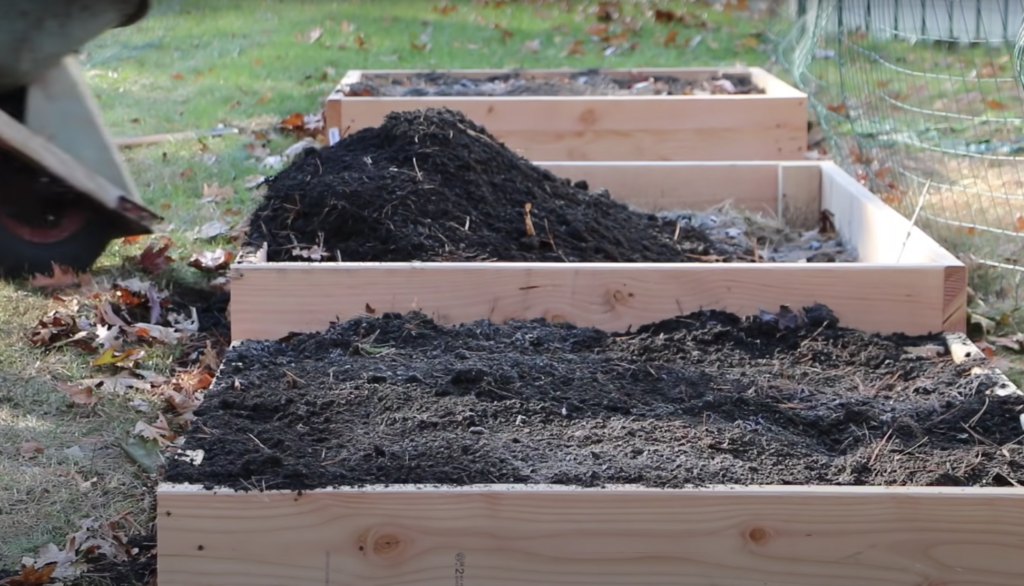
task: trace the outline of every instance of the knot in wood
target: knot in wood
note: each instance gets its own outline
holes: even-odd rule
[[[761,527],[755,527],[748,530],[747,537],[750,542],[756,545],[763,545],[767,543],[771,537],[771,534],[769,530]]]
[[[597,115],[593,108],[588,108],[580,114],[579,119],[580,124],[584,127],[592,127],[597,123],[598,119]]]
[[[386,557],[395,555],[399,553],[401,549],[402,541],[397,535],[391,534],[384,534],[374,538],[372,546],[372,550],[375,555],[379,557]]]

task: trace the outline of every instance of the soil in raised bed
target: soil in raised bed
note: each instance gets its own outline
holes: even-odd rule
[[[556,77],[543,77],[515,71],[484,77],[464,77],[445,72],[427,72],[405,75],[365,74],[362,79],[346,88],[346,96],[404,97],[445,96],[553,96],[614,95],[733,95],[764,94],[764,90],[753,83],[750,74],[727,74],[709,75],[703,78],[681,78],[669,75],[618,74],[614,75],[598,70],[583,70]]]
[[[643,213],[615,200],[605,189],[590,193],[588,184],[558,177],[515,153],[458,111],[443,108],[389,113],[382,126],[363,129],[326,148],[311,149],[269,181],[266,195],[249,220],[246,249],[266,248],[267,262],[307,261],[384,262],[433,261],[646,262],[770,262],[787,261],[830,262],[854,260],[854,255],[834,236],[788,229],[769,220],[722,209],[711,214]]]
[[[616,334],[539,321],[441,327],[420,314],[359,318],[335,324],[323,334],[303,334],[275,342],[246,341],[230,351],[183,447],[204,457],[199,466],[176,458],[168,464],[166,481],[235,488],[299,490],[321,487],[401,483],[548,483],[583,486],[625,483],[667,488],[722,483],[754,484],[1006,486],[1024,481],[1019,396],[1003,397],[985,394],[998,383],[991,374],[967,375],[974,364],[957,365],[947,356],[929,355],[928,349],[945,348],[940,338],[869,335],[840,327],[828,308],[817,305],[797,314],[789,311],[743,319],[720,311],[694,313]]]

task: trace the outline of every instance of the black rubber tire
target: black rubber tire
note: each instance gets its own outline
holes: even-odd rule
[[[149,12],[151,8],[151,4],[150,0],[138,0],[135,7],[132,12],[127,15],[124,20],[115,27],[113,28],[123,28],[131,26],[142,20]]]
[[[50,243],[38,243],[26,241],[12,232],[0,221],[0,278],[10,279],[26,277],[35,274],[52,274],[53,263],[68,267],[78,272],[83,272],[89,270],[106,249],[115,236],[115,232],[109,221],[101,216],[92,214],[79,229],[62,240]]]

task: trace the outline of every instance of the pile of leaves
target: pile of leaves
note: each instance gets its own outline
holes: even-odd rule
[[[69,345],[89,355],[98,376],[82,380],[59,383],[59,388],[76,407],[92,408],[105,396],[134,390],[144,392],[166,404],[168,415],[156,412],[154,421],[139,421],[133,435],[120,447],[147,472],[156,474],[162,461],[162,451],[174,451],[181,439],[171,428],[186,430],[201,399],[201,392],[210,386],[219,364],[219,358],[228,341],[226,316],[209,315],[203,320],[198,309],[186,299],[190,295],[208,306],[201,308],[210,312],[209,302],[219,294],[211,288],[204,300],[202,290],[177,290],[175,295],[140,277],[124,278],[102,283],[88,275],[78,275],[56,266],[52,276],[37,275],[32,282],[33,286],[63,290],[52,295],[53,308],[28,334],[30,345],[51,350]],[[162,273],[174,261],[167,253],[173,242],[166,237],[150,245],[131,261],[146,273]],[[195,255],[187,264],[206,273],[225,270],[235,255],[219,250]],[[180,357],[173,373],[162,373],[144,367],[145,358],[153,351]],[[220,300],[226,312],[226,292]]]
[[[165,275],[176,261],[170,254],[175,242],[163,236],[129,259],[123,273],[137,276],[105,279],[54,265],[52,274],[34,276],[29,285],[50,292],[51,310],[27,332],[28,343],[47,352],[70,348],[88,357],[92,370],[88,379],[55,381],[56,390],[65,394],[72,408],[89,413],[104,401],[117,396],[141,414],[132,431],[117,441],[117,447],[144,472],[156,479],[170,458],[197,457],[182,449],[183,434],[190,428],[195,410],[202,402],[204,391],[211,386],[229,340],[227,312],[228,295],[223,274],[235,255],[222,249],[197,253],[180,264],[210,275],[208,286],[186,287]],[[72,581],[85,574],[100,572],[133,580],[144,579],[155,571],[155,538],[152,529],[141,528],[132,519],[115,519],[103,522],[90,518],[60,546],[51,543],[39,549],[34,556],[23,558],[19,572],[0,580],[0,586],[36,586]],[[18,448],[22,457],[32,459],[43,455],[48,447],[28,441]],[[126,526],[134,528],[130,535],[118,528]],[[135,244],[139,239],[129,238],[124,244]],[[165,289],[158,284],[162,280],[171,284]]]

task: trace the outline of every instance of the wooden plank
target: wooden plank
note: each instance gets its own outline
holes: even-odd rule
[[[917,227],[911,225],[905,217],[862,187],[854,178],[832,163],[823,164],[822,206],[835,213],[837,229],[856,246],[859,258],[865,262],[912,264],[925,263],[943,267],[943,318],[942,331],[967,332],[967,298],[968,278],[966,266],[958,259]]]
[[[366,75],[380,73],[407,75],[416,71],[350,71],[326,101],[325,120],[332,143],[344,135],[381,123],[389,112],[434,107],[447,107],[460,110],[510,147],[533,160],[584,160],[651,161],[674,160],[802,160],[807,147],[807,96],[761,69],[749,68],[753,79],[768,88],[769,94],[728,96],[520,96],[474,97],[346,97],[343,90]],[[667,69],[633,71],[678,75],[704,76],[724,70],[712,69],[690,70]],[[496,75],[503,71],[461,70],[448,72],[469,77]],[[550,75],[563,75],[571,70],[548,70]],[[605,70],[609,73],[627,75],[630,70]]]
[[[235,265],[232,270],[232,339],[276,339],[294,331],[323,331],[334,319],[348,319],[365,313],[368,306],[378,313],[420,310],[444,325],[487,319],[500,323],[512,319],[541,318],[618,331],[705,308],[723,309],[743,315],[756,314],[760,309],[775,310],[784,303],[798,308],[821,301],[833,309],[844,325],[872,332],[922,334],[941,331],[943,314],[944,269],[936,265],[891,265],[840,263],[743,264],[663,263],[275,263]]]
[[[745,96],[565,96],[468,97],[448,96],[400,97],[342,97],[342,124],[354,130],[379,125],[389,112],[446,107],[461,111],[492,133],[530,130],[567,133],[594,130],[618,132],[632,132],[641,130],[706,132],[711,128],[756,131],[779,128],[777,119],[793,109],[793,98]],[[806,128],[806,112],[801,123]]]
[[[907,219],[865,188],[851,176],[832,162],[822,162],[821,167],[823,175],[822,184],[822,207],[834,213],[838,231],[857,245],[862,262],[893,263],[932,263],[956,267],[964,266],[962,262],[917,227],[911,225]]]
[[[616,198],[647,211],[708,207],[730,199],[739,207],[770,212],[783,204],[789,217],[815,225],[814,207],[824,202],[833,212],[841,234],[876,260],[863,263],[757,264],[636,263],[586,264],[536,263],[330,263],[240,264],[233,267],[232,336],[234,340],[278,338],[294,331],[316,331],[327,327],[332,320],[360,315],[368,306],[379,312],[421,310],[442,323],[459,323],[488,318],[499,322],[540,317],[611,330],[621,330],[703,308],[718,308],[748,315],[783,304],[799,306],[820,302],[832,307],[845,325],[870,331],[922,334],[966,328],[966,274],[962,264],[920,232],[898,266],[891,252],[908,222],[831,163],[797,162],[634,163],[630,162],[544,162],[540,165],[563,177],[588,180],[592,189],[607,187]]]
[[[805,230],[818,228],[821,210],[822,178],[821,165],[804,163],[787,163],[779,165],[778,205],[781,216],[786,225]]]
[[[645,129],[625,131],[598,130],[552,131],[542,129],[488,130],[511,150],[531,160],[602,161],[718,161],[800,160],[806,150],[806,140],[789,126],[781,128],[767,124],[763,120],[747,122],[737,120],[735,125],[714,120],[725,117],[709,115],[705,123],[707,127],[688,130],[667,130]],[[695,113],[693,118],[704,115]]]
[[[541,162],[533,163],[561,177],[587,181],[591,190],[607,188],[614,198],[643,211],[656,212],[685,209],[705,210],[729,201],[734,207],[778,217],[778,184],[779,162],[596,162],[592,161],[556,162]],[[817,171],[818,164],[802,165]],[[820,183],[813,188],[820,195]]]
[[[376,489],[246,493],[202,491],[194,487],[163,486],[157,491],[160,583],[164,586],[280,586],[298,584],[401,586],[416,584],[452,584],[459,586],[657,585],[662,586],[864,586],[1018,586],[1024,582],[1024,491],[1018,489],[835,487],[715,487],[687,490],[654,490],[624,487],[591,490],[546,486],[505,486],[453,488],[410,486]]]

